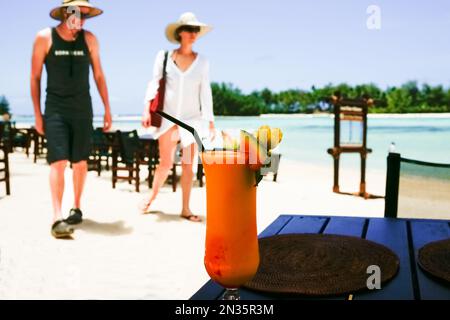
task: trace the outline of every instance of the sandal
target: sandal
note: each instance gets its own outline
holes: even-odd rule
[[[82,221],[82,214],[81,210],[77,208],[74,208],[70,210],[69,217],[65,219],[65,222],[72,225],[81,223]]]
[[[70,238],[74,231],[66,222],[62,220],[55,221],[51,228],[51,233],[54,237],[58,239],[63,238]]]
[[[200,222],[202,221],[200,217],[196,215],[191,214],[191,215],[186,216],[184,215],[180,215],[180,217],[192,222]]]

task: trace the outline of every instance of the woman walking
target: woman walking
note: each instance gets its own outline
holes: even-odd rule
[[[170,42],[180,45],[177,49],[168,52],[160,51],[155,59],[153,77],[148,86],[145,101],[145,107],[142,122],[143,126],[147,128],[151,125],[151,118],[149,105],[151,100],[155,98],[158,90],[160,80],[163,76],[163,68],[166,64],[166,82],[164,102],[164,111],[169,114],[192,126],[199,131],[204,120],[209,122],[210,137],[214,140],[215,134],[212,95],[209,77],[209,63],[207,59],[193,50],[193,46],[197,39],[203,36],[210,31],[211,27],[198,21],[193,13],[188,12],[181,15],[177,22],[169,24],[166,28],[166,37]],[[197,153],[197,147],[191,133],[163,118],[161,125],[157,130],[160,158],[160,162],[155,174],[150,195],[140,206],[143,213],[148,212],[152,203],[167,178],[174,161],[175,151],[179,140],[181,142],[182,152],[181,162],[182,166],[181,185],[182,189],[182,206],[181,217],[194,222],[201,222],[200,218],[191,212],[189,203],[192,186],[194,157]]]

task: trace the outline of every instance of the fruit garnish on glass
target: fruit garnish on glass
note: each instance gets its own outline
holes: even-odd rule
[[[283,134],[280,128],[272,128],[266,125],[259,128],[253,135],[241,129],[240,144],[240,152],[244,153],[248,155],[248,162],[251,170],[255,171],[256,185],[261,181],[264,175],[261,170],[262,167],[269,167],[271,164],[271,160],[272,150],[278,146],[282,139]]]
[[[222,134],[223,145],[223,149],[227,150],[231,150],[235,151],[239,150],[239,144],[240,146],[239,138],[235,138],[237,137],[233,136],[233,133],[229,131],[222,130],[221,132]]]

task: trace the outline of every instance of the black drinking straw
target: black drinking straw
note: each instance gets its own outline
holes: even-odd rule
[[[187,130],[193,135],[199,148],[201,152],[205,152],[205,149],[201,140],[196,130],[192,127],[183,122],[162,111],[156,111],[159,115],[174,123]]]

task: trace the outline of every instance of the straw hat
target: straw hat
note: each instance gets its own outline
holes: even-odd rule
[[[203,36],[207,33],[212,30],[212,27],[203,23],[199,22],[194,14],[190,12],[185,12],[187,13],[183,13],[177,21],[168,25],[165,32],[168,40],[172,43],[178,44],[180,42],[176,38],[175,31],[181,26],[187,25],[190,26],[196,26],[200,27],[200,31],[198,34],[198,38]]]
[[[58,20],[62,20],[62,8],[67,8],[72,6],[85,7],[90,8],[90,11],[87,18],[91,18],[99,15],[103,13],[104,12],[100,9],[95,7],[90,3],[89,4],[89,0],[63,0],[63,3],[58,7],[51,10],[50,15],[52,18]]]

